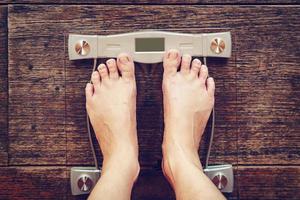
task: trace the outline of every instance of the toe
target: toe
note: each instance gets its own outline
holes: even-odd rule
[[[164,74],[169,75],[175,75],[179,66],[181,57],[180,59],[179,51],[174,49],[172,49],[165,53],[163,60]]]
[[[94,71],[92,74],[91,80],[94,86],[96,86],[100,85],[100,76],[98,71]]]
[[[120,71],[122,78],[127,79],[127,80],[134,79],[134,66],[133,59],[128,54],[122,53],[118,56],[117,60],[117,64],[118,68]]]
[[[192,59],[190,55],[188,54],[186,54],[182,56],[181,65],[180,73],[181,72],[183,74],[189,74],[190,70],[191,59]]]
[[[201,66],[201,61],[198,59],[194,59],[192,63],[191,70],[190,72],[193,77],[198,77]]]
[[[211,77],[210,76],[207,80],[207,89],[208,93],[210,96],[214,96],[215,88],[215,83],[213,78]]]
[[[93,85],[91,83],[87,83],[85,90],[86,98],[87,103],[91,98],[93,95]]]
[[[106,64],[107,64],[109,71],[109,77],[112,79],[118,79],[119,77],[118,71],[115,59],[110,59],[108,60],[107,60]]]
[[[200,79],[203,84],[205,83],[208,76],[208,69],[206,65],[202,65],[200,69],[199,79]]]
[[[102,81],[106,81],[108,78],[108,72],[107,68],[105,64],[100,64],[98,67],[98,71],[100,75]]]

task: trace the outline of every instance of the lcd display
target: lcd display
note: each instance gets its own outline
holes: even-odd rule
[[[164,51],[165,49],[165,38],[135,38],[135,51],[138,52],[147,52]]]

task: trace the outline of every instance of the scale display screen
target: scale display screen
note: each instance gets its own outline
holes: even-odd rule
[[[165,51],[165,38],[135,38],[135,51],[138,52],[154,52]]]

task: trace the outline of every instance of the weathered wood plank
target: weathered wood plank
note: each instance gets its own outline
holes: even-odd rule
[[[92,3],[103,4],[156,4],[187,4],[185,5],[194,4],[236,4],[288,4],[300,4],[299,0],[265,0],[261,1],[255,0],[234,0],[236,1],[230,0],[177,0],[166,0],[162,1],[158,0],[138,0],[140,1],[132,0],[86,0],[88,1],[80,0],[48,0],[44,1],[40,0],[8,0],[3,2],[16,3],[27,3],[36,4],[34,3],[50,4],[54,3],[56,4],[63,3],[68,4],[89,3],[94,4]]]
[[[0,170],[0,199],[11,199],[9,200],[18,199],[30,200],[33,199],[66,199],[66,194],[70,192],[68,171],[70,169],[63,167],[2,167]]]
[[[163,199],[168,200],[175,199],[175,195],[171,187],[165,178],[162,172],[160,171],[150,170],[144,169],[146,170],[142,170],[139,176],[137,181],[134,186],[132,193],[132,199],[141,199],[145,200],[158,199]]]
[[[92,155],[92,153],[88,137],[88,134],[86,126],[86,120],[85,116],[82,116],[82,118],[78,118],[68,117],[66,119],[66,133],[68,137],[67,138],[67,164],[70,165],[94,165],[94,161]],[[100,151],[99,146],[93,132],[92,131],[94,145],[99,164],[99,166],[102,162],[102,156]]]
[[[239,35],[237,45],[238,52],[237,61],[238,69],[237,80],[237,91],[239,135],[238,145],[239,147],[239,164],[287,164],[300,164],[300,153],[299,149],[300,139],[300,72],[299,68],[300,56],[299,46],[300,42],[299,38],[300,32],[300,7],[287,7],[285,8],[260,8],[262,9],[249,8],[242,14],[250,19],[244,22],[243,29],[238,30]]]
[[[23,116],[19,116],[10,121],[10,133],[9,137],[10,141],[9,148],[9,163],[12,165],[60,165],[65,164],[66,156],[66,138],[64,130],[64,120],[62,117],[60,121],[57,121],[58,118],[49,116],[50,117],[40,116],[31,117]]]
[[[5,6],[0,6],[0,166],[3,165],[7,165],[8,159],[7,151],[7,147],[8,143],[7,144],[8,122],[8,90],[7,69],[7,7]]]
[[[9,164],[14,165],[46,165],[65,164],[66,158],[66,134],[64,133],[65,115],[65,100],[64,77],[64,48],[64,39],[63,35],[54,35],[42,36],[32,33],[34,31],[26,30],[29,32],[22,32],[29,35],[23,37],[22,34],[17,38],[13,32],[9,32],[8,53],[9,51],[9,128]],[[9,14],[9,30],[24,23],[22,18],[14,18],[14,11]]]
[[[240,200],[246,200],[253,199],[257,200],[261,199],[266,200],[283,200],[281,199],[298,200],[300,197],[300,175],[299,177],[300,170],[300,166],[294,167],[283,166],[281,167],[271,167],[238,167],[239,195]]]
[[[63,34],[73,33],[94,34],[116,33],[119,32],[134,31],[142,29],[175,29],[179,30],[194,29],[216,29],[231,30],[234,28],[240,28],[243,24],[247,17],[240,16],[243,12],[247,13],[248,8],[255,9],[255,6],[246,7],[218,6],[220,7],[210,6],[172,6],[172,8],[164,6],[137,6],[123,5],[101,6],[89,5],[85,6],[75,5],[71,6],[45,5],[18,5],[10,8],[11,13],[10,20],[22,19],[22,23],[16,24],[10,28],[11,34],[14,38],[20,38],[36,36],[49,36],[50,32],[52,36],[59,36]],[[40,11],[48,14],[46,15],[41,15]],[[270,10],[277,8],[265,7]],[[35,23],[31,22],[34,17]],[[207,33],[212,30],[206,30]]]

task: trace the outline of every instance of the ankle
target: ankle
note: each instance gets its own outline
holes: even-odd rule
[[[138,160],[138,148],[134,147],[134,145],[128,145],[127,143],[123,144],[119,143],[114,143],[114,147],[111,151],[103,153],[103,157],[102,174],[108,172],[106,171],[112,172],[121,176],[127,176],[127,177],[135,180],[136,179],[138,175],[140,170],[140,166]]]
[[[203,170],[199,157],[198,152],[196,149],[184,147],[177,144],[172,144],[165,142],[164,142],[162,146],[163,156],[163,160],[162,169],[166,177],[172,182],[174,182],[170,184],[173,184],[176,179],[176,177],[180,171],[188,169],[190,167],[195,167],[201,170],[202,171]]]
[[[102,175],[108,174],[112,174],[116,176],[122,177],[123,180],[126,180],[133,183],[137,178],[139,174],[140,170],[140,166],[137,157],[131,156],[125,155],[127,156],[121,155],[118,156],[116,155],[108,159],[104,159],[102,167]]]

